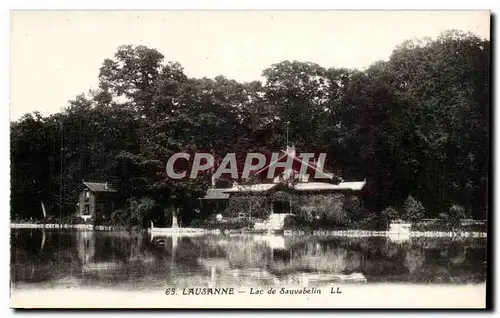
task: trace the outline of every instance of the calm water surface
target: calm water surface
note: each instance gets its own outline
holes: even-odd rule
[[[227,284],[254,285],[269,285],[296,282],[303,284],[324,284],[348,277],[362,278],[367,283],[415,283],[452,284],[483,283],[486,279],[486,239],[413,238],[406,241],[394,241],[387,238],[344,238],[261,236],[257,235],[237,236],[212,235],[189,237],[165,237],[119,232],[40,230],[34,229],[22,230],[14,228],[11,232],[11,278],[13,288],[26,287],[50,288],[55,287],[89,287],[131,289],[162,289],[166,286],[215,286]]]

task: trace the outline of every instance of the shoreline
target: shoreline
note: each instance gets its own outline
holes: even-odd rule
[[[487,238],[487,232],[478,232],[460,231],[456,232],[448,231],[411,231],[408,233],[401,233],[386,231],[354,230],[316,230],[310,233],[305,231],[287,230],[282,231],[284,236],[303,236],[307,235],[322,236],[358,237],[394,237],[402,239],[413,237],[445,237],[478,238]],[[42,224],[20,223],[10,223],[10,229],[73,229],[86,230],[109,231],[118,231],[123,229],[110,226],[86,224]],[[170,234],[169,231],[154,233],[159,235],[180,234],[189,234],[194,230],[201,234],[218,234],[216,229],[192,228],[180,228]],[[228,234],[255,234],[255,230],[231,230]],[[151,232],[150,227],[146,231]],[[221,235],[225,231],[220,231]]]
[[[10,228],[13,229],[74,229],[97,230],[120,230],[111,226],[98,225],[88,224],[61,224],[49,223],[45,224],[33,223],[10,223]]]

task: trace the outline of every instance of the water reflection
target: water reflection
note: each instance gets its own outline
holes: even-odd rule
[[[11,275],[14,286],[26,284],[37,284],[41,286],[90,286],[144,289],[161,288],[172,285],[183,286],[215,286],[227,284],[256,285],[284,284],[295,283],[312,286],[334,282],[358,282],[445,283],[469,283],[484,282],[486,275],[486,239],[413,238],[405,240],[394,240],[382,237],[356,238],[287,237],[270,235],[208,236],[160,236],[152,237],[148,234],[133,234],[126,232],[62,231],[52,230],[27,230],[13,229],[11,237]]]

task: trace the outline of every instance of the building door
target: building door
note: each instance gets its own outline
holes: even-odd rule
[[[276,214],[290,213],[290,204],[289,202],[277,201],[273,201],[273,213]]]
[[[284,191],[278,191],[272,195],[272,212],[275,214],[286,214],[291,213],[291,207],[292,202],[290,194]]]

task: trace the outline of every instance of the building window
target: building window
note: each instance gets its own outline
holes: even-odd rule
[[[89,205],[87,203],[84,207],[83,215],[89,215],[90,213]]]

